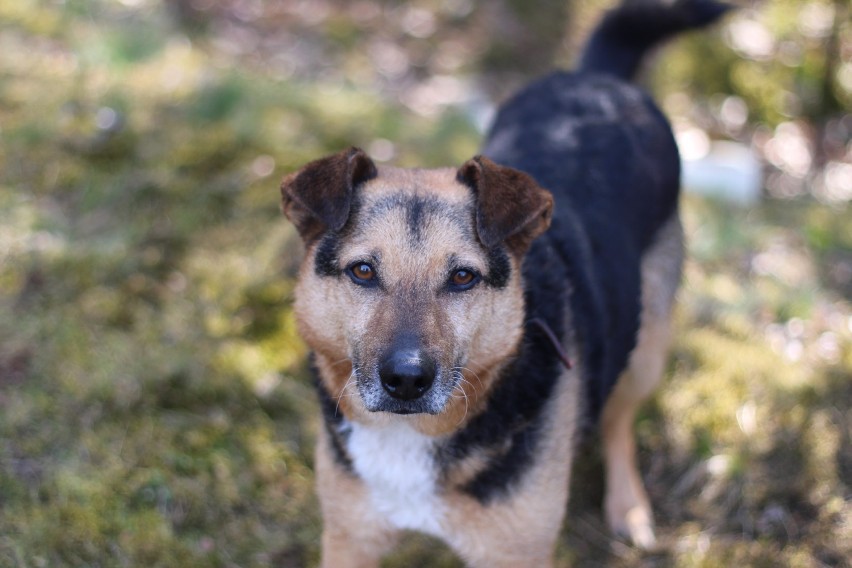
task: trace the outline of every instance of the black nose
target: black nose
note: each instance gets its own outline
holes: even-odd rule
[[[392,397],[402,400],[408,401],[416,399],[425,394],[431,387],[434,381],[436,369],[435,363],[430,358],[423,356],[420,350],[407,348],[393,351],[382,363],[379,370],[380,379],[383,387]]]

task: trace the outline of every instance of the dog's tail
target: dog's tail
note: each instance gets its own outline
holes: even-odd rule
[[[624,0],[622,5],[606,14],[592,34],[582,54],[579,67],[581,71],[613,74],[625,80],[633,79],[646,52],[657,44],[680,32],[705,26],[713,22],[733,7],[713,0],[677,0],[665,3],[660,0]]]

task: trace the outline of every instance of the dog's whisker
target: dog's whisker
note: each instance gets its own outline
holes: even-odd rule
[[[480,390],[483,386],[483,382],[479,375],[471,369],[463,366],[453,367],[453,370],[458,372],[463,376],[462,371],[466,371],[476,379],[479,384]]]
[[[477,388],[472,382],[465,378],[464,374],[459,369],[466,369],[463,367],[456,367],[453,372],[453,376],[458,386],[465,384],[467,384],[472,392],[475,393],[477,392]],[[480,390],[483,386],[482,382],[479,378],[474,372],[473,374],[479,384]]]
[[[355,385],[353,379],[357,380],[356,372],[354,370],[347,379],[338,396],[339,399],[344,394],[348,388]]]
[[[355,386],[356,385],[355,381],[357,381],[357,369],[354,365],[351,373],[337,397],[336,396],[335,415],[339,413],[340,400],[346,396],[353,396],[357,395],[357,391],[354,393],[346,393],[347,389],[351,386]]]
[[[475,389],[471,383],[465,379],[461,373],[455,369],[452,371],[452,375],[456,382],[450,396],[457,399],[464,399],[465,403],[465,410],[459,421],[457,422],[456,426],[460,425],[465,420],[470,408],[470,401],[468,393],[464,389],[462,385],[466,383],[466,384],[470,385],[471,389],[475,391]],[[457,390],[461,395],[461,396],[454,394]]]
[[[351,359],[349,357],[345,357],[336,361],[331,362],[330,361],[329,366],[333,368],[348,362],[351,363]]]

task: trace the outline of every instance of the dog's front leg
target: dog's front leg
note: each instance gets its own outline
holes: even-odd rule
[[[387,533],[380,534],[369,529],[374,528],[367,524],[359,524],[345,527],[335,522],[329,523],[327,519],[322,538],[322,555],[320,564],[321,568],[378,568],[381,559],[391,547],[394,541],[391,535]]]
[[[524,567],[549,568],[553,566],[553,556],[567,499],[567,490],[542,506],[535,502],[535,495],[531,504],[525,495],[519,495],[517,499],[484,507],[470,499],[462,498],[455,500],[449,514],[450,542],[452,547],[465,561],[466,566],[473,568],[513,568]]]
[[[382,556],[390,550],[395,542],[396,532],[381,518],[377,515],[370,503],[368,491],[362,481],[335,459],[331,451],[327,433],[323,431],[317,444],[316,459],[317,488],[323,514],[322,556],[320,567],[325,568],[378,568]]]

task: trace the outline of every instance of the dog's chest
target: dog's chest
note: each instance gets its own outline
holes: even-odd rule
[[[347,449],[356,472],[364,481],[369,490],[373,507],[396,528],[417,530],[437,535],[441,534],[442,507],[437,491],[437,471],[433,456],[434,440],[417,432],[406,425],[375,428],[351,423],[347,444]]]

